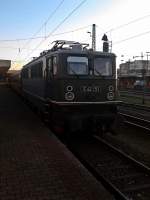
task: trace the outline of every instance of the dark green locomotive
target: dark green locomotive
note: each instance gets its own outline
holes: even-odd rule
[[[110,127],[114,120],[117,112],[116,105],[116,61],[115,63],[116,58],[115,54],[104,52],[93,51],[87,48],[87,45],[76,42],[60,40],[61,41],[55,41],[55,44],[52,49],[44,52],[38,57],[23,67],[21,73],[21,77],[23,94],[41,111],[47,115],[49,122],[55,130],[60,131],[66,129],[70,131],[74,131],[88,129],[95,129],[101,127]]]

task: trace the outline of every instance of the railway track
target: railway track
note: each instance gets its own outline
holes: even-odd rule
[[[137,117],[133,115],[128,114],[120,112],[118,114],[122,116],[123,116],[124,120],[124,123],[132,125],[139,128],[143,129],[147,131],[150,131],[150,121],[146,119],[140,118],[142,117]]]
[[[112,146],[96,136],[95,137],[83,138],[77,139],[70,143],[70,147],[73,152],[80,160],[103,185],[114,195],[115,199],[120,200],[150,200],[150,169],[124,153],[117,149]]]
[[[143,93],[143,90],[121,90],[119,91],[120,95],[126,94],[129,95],[127,94],[132,95],[141,95],[142,97]],[[144,95],[146,96],[150,96],[150,91],[146,90],[148,91],[144,91]]]
[[[149,112],[150,114],[150,106],[141,105],[139,104],[135,104],[123,102],[119,103],[121,104],[118,104],[119,107],[123,109],[125,108],[126,110],[126,108],[133,109],[140,111],[142,111]]]

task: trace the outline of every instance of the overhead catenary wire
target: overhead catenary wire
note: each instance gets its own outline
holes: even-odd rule
[[[50,21],[54,15],[64,2],[66,0],[61,0],[61,1],[56,7],[54,10],[48,17],[38,30],[38,31],[35,32],[30,40],[26,43],[23,47],[29,44],[33,37],[34,39],[34,35],[35,37],[44,27],[44,25],[45,27],[49,20]]]
[[[54,15],[64,2],[66,0],[61,0],[59,4],[58,5],[54,10],[49,16],[38,30],[39,31],[35,31],[37,32],[33,34],[32,38],[34,38],[34,36],[38,34],[42,29],[45,25],[46,27],[46,25],[48,22]],[[28,39],[30,40],[26,42],[21,49],[24,49],[28,44],[29,46],[29,44],[32,39]],[[15,60],[17,60],[17,58],[21,52],[21,51],[20,49],[17,55]]]
[[[130,21],[126,23],[120,25],[113,28],[113,27],[110,29],[106,31],[104,31],[102,32],[107,34],[108,33],[112,33],[112,32],[125,27],[126,26],[130,25],[137,22],[145,19],[149,17],[150,17],[150,14],[143,16]],[[100,25],[98,25],[96,26],[102,30],[103,28],[102,29]],[[98,35],[98,38],[100,35],[102,34]]]
[[[129,25],[137,22],[145,19],[146,18],[150,17],[150,14],[143,16],[135,19],[128,22],[115,27],[110,29],[104,33],[108,33],[122,28]]]
[[[27,40],[33,39],[31,40],[41,39],[45,38],[45,36],[36,36],[38,37],[34,37],[22,38],[10,39],[0,40],[0,42],[15,42]],[[85,29],[91,26],[92,25],[89,25],[85,26],[74,29],[63,32],[58,33],[50,35],[53,36],[62,35],[67,34],[78,31]],[[46,38],[47,37],[49,36],[46,36]],[[25,48],[20,48],[23,49]]]
[[[0,46],[0,49],[11,49],[18,50],[18,48],[17,47],[9,46]],[[34,49],[22,48],[28,50],[32,50]],[[44,49],[40,49],[41,51]],[[38,50],[39,50],[39,49],[38,49]]]
[[[79,27],[79,28],[67,31],[54,34],[50,35],[52,36],[56,36],[70,33],[82,30],[87,28],[91,26],[92,25],[86,25],[88,26]]]
[[[135,19],[128,22],[115,27],[110,29],[104,33],[108,34],[106,33],[112,33],[112,32],[125,27],[126,26],[130,25],[137,22],[145,19],[150,17],[150,14],[143,16]],[[150,32],[150,31],[146,31],[148,32],[141,33],[127,38],[117,41],[112,43],[112,39],[111,42],[111,44],[115,45],[126,41],[129,40],[133,39],[137,37],[139,37],[143,35],[149,34]],[[96,26],[99,27],[101,26]],[[98,36],[99,37],[101,34]]]
[[[60,33],[55,34],[51,33],[49,34],[51,35],[42,36],[34,37],[26,38],[22,38],[22,40],[35,39],[42,39],[44,40],[39,43],[43,42],[42,43],[49,37],[65,34],[70,33],[75,31],[76,30],[71,30],[69,31],[68,31]],[[146,15],[142,17],[135,19],[129,22],[118,26],[113,28],[108,31],[104,32],[107,33],[110,31],[113,31],[124,27],[133,23],[137,22],[146,18],[150,17],[150,13],[149,15]],[[149,33],[149,31],[146,32],[142,33],[141,33],[137,35],[132,36],[119,41],[114,42],[113,45],[118,44],[122,42],[124,42],[128,40],[135,39],[133,38],[139,37],[141,36]],[[33,49],[29,49],[27,50],[34,51],[32,52],[29,54],[33,53],[33,52],[37,50],[34,48],[35,49],[31,48]],[[20,39],[15,39],[15,41],[20,41]],[[20,50],[25,49],[27,48],[20,48],[22,49]],[[43,28],[44,26],[45,22],[44,24],[43,22]],[[0,42],[2,41],[1,39]],[[54,31],[55,33],[55,30]]]
[[[150,31],[146,31],[148,32],[144,32],[130,37],[117,41],[112,44],[115,45],[126,41],[129,40],[142,36],[148,34],[150,34]]]
[[[32,37],[22,38],[10,39],[6,39],[2,40],[4,39],[0,40],[0,42],[15,42],[27,40],[31,40],[44,38],[44,36],[38,36],[36,37]]]
[[[41,41],[33,50],[34,51],[30,52],[30,54],[29,53],[25,59],[26,61],[30,55],[40,46],[43,42],[47,40],[47,38],[51,37],[49,36],[53,36],[52,35],[65,21],[70,17],[71,17],[71,15],[83,5],[87,0],[84,0],[82,1],[68,14],[55,28],[50,32],[46,38]]]
[[[66,34],[69,34],[70,33],[79,31],[87,28],[91,26],[92,25],[86,25],[88,26],[84,26],[74,29],[63,32],[58,33],[51,35],[54,36]],[[0,46],[0,49],[11,49],[15,51],[18,50],[18,47],[8,46]],[[6,40],[4,41],[13,41],[14,42],[15,41],[28,40],[28,38],[19,38],[21,39]],[[32,51],[34,49],[25,48],[21,48],[21,50],[28,50]],[[44,36],[42,37],[36,37],[32,39],[46,38]],[[43,51],[43,49],[39,49],[36,51]],[[15,61],[13,62],[17,62],[17,58],[13,60]]]

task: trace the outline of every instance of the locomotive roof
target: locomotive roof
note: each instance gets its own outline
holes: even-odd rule
[[[34,59],[22,67],[25,68],[31,64],[32,65],[34,63],[41,61],[43,57],[49,57],[50,55],[63,54],[70,54],[68,55],[73,54],[73,55],[78,54],[85,55],[85,56],[90,54],[93,55],[97,56],[112,57],[116,57],[116,55],[114,53],[106,52],[99,51],[87,50],[78,51],[62,49],[63,50],[52,51],[54,52],[48,51],[45,53],[44,53],[38,57]]]
[[[22,67],[24,68],[33,63],[39,62],[43,57],[49,57],[50,55],[57,54],[76,54],[87,55],[91,54],[91,55],[111,57],[112,55],[112,57],[117,56],[114,53],[98,51],[93,51],[92,49],[88,49],[86,48],[90,45],[89,44],[76,42],[76,41],[58,40],[57,40],[52,43],[54,43],[53,47],[49,50],[44,51],[40,53],[40,56],[35,58],[31,61]]]
[[[54,54],[64,53],[65,54],[78,54],[85,55],[83,54],[88,55],[90,54],[93,55],[108,56],[117,56],[113,53],[100,51],[86,50],[78,51],[66,49],[62,49],[62,50],[55,51]],[[46,54],[48,56],[53,54],[51,52]]]

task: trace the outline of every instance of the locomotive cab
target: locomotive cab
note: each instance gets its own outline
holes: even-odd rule
[[[47,56],[47,90],[46,94],[48,95],[47,98],[50,102],[51,107],[54,111],[53,114],[53,118],[58,123],[63,121],[68,126],[70,126],[70,129],[80,129],[90,122],[90,124],[107,124],[107,126],[112,123],[115,117],[117,110],[116,111],[115,92],[116,88],[115,71],[115,55],[110,53],[98,52],[80,49],[59,49],[53,53]]]

